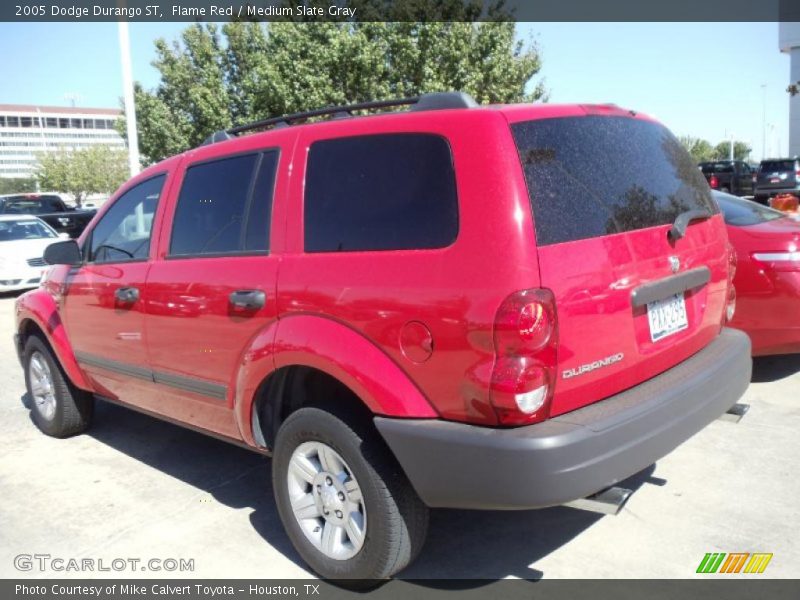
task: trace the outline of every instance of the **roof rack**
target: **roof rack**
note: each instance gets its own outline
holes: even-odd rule
[[[289,126],[297,121],[301,121],[320,116],[331,116],[335,119],[352,117],[354,111],[371,110],[403,106],[410,106],[410,111],[423,111],[477,107],[478,103],[468,94],[461,92],[440,92],[423,94],[419,96],[399,99],[366,102],[340,106],[334,106],[269,118],[251,123],[238,126],[225,130],[219,130],[207,138],[201,145],[205,145],[228,140],[243,132],[266,128],[272,126],[276,128]]]

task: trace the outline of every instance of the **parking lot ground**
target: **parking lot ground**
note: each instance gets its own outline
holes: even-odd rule
[[[283,531],[273,504],[268,460],[246,450],[114,405],[99,404],[91,432],[62,441],[38,433],[29,417],[22,372],[13,349],[13,297],[0,297],[0,446],[0,577],[189,577],[296,578],[310,577]],[[408,578],[695,578],[695,570],[706,552],[767,552],[775,554],[762,577],[800,578],[800,477],[800,356],[757,360],[753,382],[743,401],[751,404],[751,411],[739,424],[717,421],[658,463],[625,483],[637,489],[619,516],[608,517],[566,508],[516,512],[433,511],[428,541],[417,561],[401,575]],[[194,559],[193,572],[140,571],[106,572],[21,572],[14,567],[14,556],[39,553],[54,557],[102,560],[107,567],[113,559]]]

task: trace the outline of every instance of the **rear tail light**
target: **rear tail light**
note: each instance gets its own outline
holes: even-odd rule
[[[735,248],[732,244],[728,243],[728,279],[729,283],[732,283],[735,276],[738,264],[738,259]]]
[[[532,289],[517,292],[507,297],[496,313],[494,328],[494,340],[496,357],[491,380],[491,403],[500,425],[522,425],[541,421],[547,418],[556,379],[556,351],[558,340],[558,325],[553,293],[546,289]]]
[[[732,320],[735,313],[736,303],[736,292],[733,282],[736,272],[738,264],[738,259],[735,248],[732,244],[728,243],[728,289],[726,302],[725,321],[724,323],[728,323]]]
[[[736,304],[736,292],[735,288],[732,284],[729,286],[728,297],[726,307],[726,321],[727,323],[731,322],[735,314]]]
[[[779,271],[796,271],[800,270],[800,251],[793,251],[791,252],[761,253],[753,253],[753,259],[761,263],[767,264],[772,270]]]
[[[719,185],[718,178],[714,175],[712,175],[709,179],[709,184],[712,189],[717,189]]]

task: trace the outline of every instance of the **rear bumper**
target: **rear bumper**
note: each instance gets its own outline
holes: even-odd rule
[[[439,420],[410,420],[375,417],[375,424],[400,463],[415,489],[425,503],[432,507],[496,509],[524,509],[557,505],[590,495],[637,473],[661,458],[729,409],[743,394],[749,383],[752,367],[749,338],[740,331],[725,328],[715,341],[694,356],[656,377],[618,395],[538,424],[512,429],[495,429]]]
[[[795,187],[781,188],[756,188],[754,191],[754,197],[761,198],[769,198],[783,194],[792,194],[796,195],[800,194],[800,187],[796,186]]]

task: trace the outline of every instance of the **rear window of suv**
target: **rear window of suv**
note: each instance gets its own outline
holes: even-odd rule
[[[776,161],[762,161],[760,165],[760,170],[763,172],[770,172],[791,171],[795,171],[795,162],[791,160],[780,160]]]
[[[673,223],[680,213],[694,209],[705,210],[713,214],[718,212],[705,179],[688,153],[668,130],[654,122],[614,116],[585,116],[544,119],[515,123],[511,127],[525,174],[536,226],[537,244],[547,245],[608,235]]]

